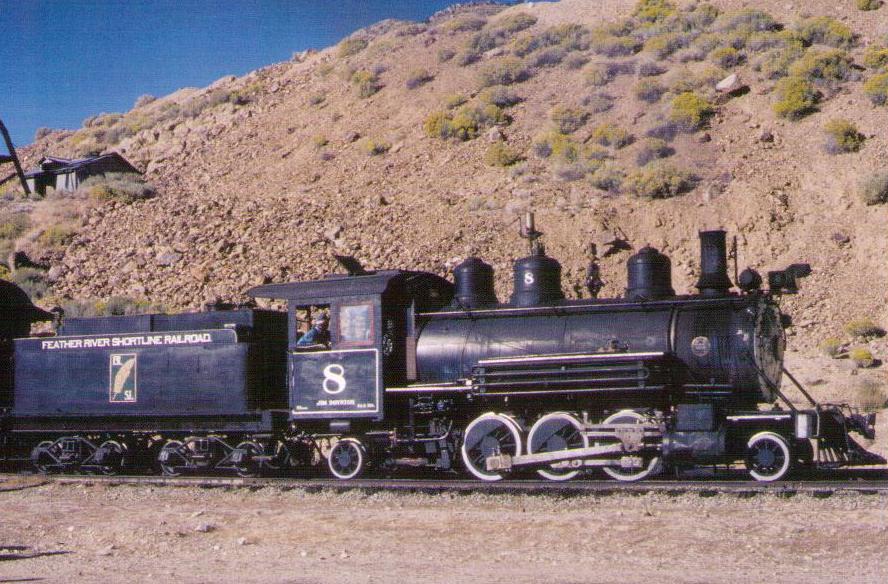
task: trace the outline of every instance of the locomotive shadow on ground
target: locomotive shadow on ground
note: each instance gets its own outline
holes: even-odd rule
[[[42,552],[34,551],[29,546],[11,545],[6,545],[0,544],[0,562],[5,561],[11,561],[35,558],[57,555],[63,555],[70,554],[70,551],[46,551]],[[0,580],[0,583],[7,582],[36,581],[41,579],[20,579],[16,580]]]

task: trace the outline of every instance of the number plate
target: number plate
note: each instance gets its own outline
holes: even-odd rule
[[[378,416],[381,411],[381,386],[379,377],[379,357],[377,349],[290,353],[290,406],[293,417],[349,417]]]

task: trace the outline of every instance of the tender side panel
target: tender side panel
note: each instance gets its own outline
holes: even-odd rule
[[[250,344],[239,343],[234,330],[205,330],[170,333],[146,333],[24,339],[15,341],[15,416],[203,416],[244,414],[258,409],[258,393],[255,380],[261,379],[249,360]]]

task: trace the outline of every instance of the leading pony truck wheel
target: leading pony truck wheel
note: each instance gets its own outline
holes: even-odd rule
[[[774,432],[760,432],[750,438],[747,445],[746,464],[750,476],[759,482],[770,482],[780,480],[787,475],[792,465],[792,459],[790,449],[786,439]]]

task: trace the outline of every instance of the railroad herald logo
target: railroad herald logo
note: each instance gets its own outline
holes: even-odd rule
[[[112,403],[135,403],[137,400],[137,354],[110,354],[110,368],[109,401]]]

